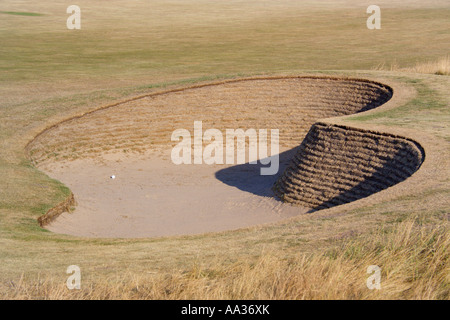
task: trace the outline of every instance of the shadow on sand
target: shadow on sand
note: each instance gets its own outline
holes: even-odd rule
[[[271,165],[262,165],[259,160],[257,164],[247,163],[233,166],[220,170],[215,173],[215,177],[220,181],[226,184],[237,188],[243,191],[251,193],[259,196],[272,197],[278,201],[282,201],[277,198],[272,190],[273,185],[282,174],[289,163],[298,150],[298,146],[294,148],[286,151],[279,154],[279,169],[277,173],[273,175],[261,175],[259,170],[263,167],[268,167]]]

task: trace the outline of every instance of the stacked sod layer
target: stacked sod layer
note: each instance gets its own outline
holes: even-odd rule
[[[316,123],[312,127],[300,146],[298,151],[290,164],[274,186],[275,194],[281,199],[290,203],[315,209],[327,208],[351,202],[368,196],[401,182],[413,174],[420,166],[424,159],[423,149],[415,142],[402,137],[392,135],[321,123]]]
[[[295,147],[304,138],[312,124],[320,119],[356,113],[375,108],[383,104],[392,97],[392,89],[382,84],[362,79],[354,79],[331,77],[285,77],[241,79],[155,93],[121,102],[66,120],[45,130],[30,143],[27,149],[35,164],[94,156],[112,151],[127,152],[139,152],[158,147],[169,150],[174,146],[170,136],[174,130],[183,128],[192,132],[194,121],[203,121],[203,129],[215,128],[223,132],[227,129],[279,129],[281,148],[288,149]]]

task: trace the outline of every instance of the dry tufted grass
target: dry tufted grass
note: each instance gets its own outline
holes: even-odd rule
[[[385,70],[406,72],[415,73],[431,74],[442,75],[450,75],[450,56],[446,55],[448,56],[440,58],[439,59],[425,62],[416,62],[415,65],[408,67],[401,67],[396,61],[389,66],[387,66],[383,63],[377,66],[374,70]]]
[[[206,265],[200,262],[185,270],[161,273],[153,275],[132,273],[125,271],[111,278],[81,280],[81,290],[69,290],[63,281],[57,282],[50,278],[31,280],[23,278],[0,284],[0,298],[7,299],[288,299],[450,299],[450,234],[446,223],[434,228],[421,224],[419,220],[410,219],[397,225],[394,229],[380,228],[375,232],[344,243],[337,247],[324,253],[304,254],[288,259],[284,259],[274,252],[263,252],[255,261],[245,260],[229,265],[220,264]],[[369,276],[367,269],[371,264],[381,267],[381,290],[369,290],[366,283]]]

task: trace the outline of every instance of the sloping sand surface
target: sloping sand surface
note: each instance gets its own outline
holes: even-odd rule
[[[173,165],[170,159],[148,153],[140,156],[106,155],[101,158],[76,160],[65,163],[53,163],[43,168],[48,174],[66,184],[73,192],[78,203],[75,212],[63,214],[46,227],[53,232],[92,237],[150,237],[193,234],[230,230],[255,225],[273,222],[303,213],[310,209],[295,207],[274,199],[271,188],[277,176],[260,176],[256,164],[254,170],[224,165]],[[230,168],[226,183],[216,178],[216,171]],[[246,188],[255,192],[245,192],[239,189]],[[111,175],[115,175],[115,179],[111,179]]]

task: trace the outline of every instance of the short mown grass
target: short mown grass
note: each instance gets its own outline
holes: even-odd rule
[[[418,79],[402,79],[404,82],[412,84],[417,92],[417,97],[411,100],[402,106],[395,108],[395,110],[383,111],[368,115],[356,115],[350,118],[356,121],[374,121],[378,123],[393,124],[392,120],[396,120],[395,125],[406,125],[415,126],[416,123],[413,124],[408,122],[408,115],[413,114],[416,118],[420,112],[421,113],[432,115],[436,115],[444,112],[448,110],[448,106],[443,99],[439,97],[440,93],[436,90],[434,90],[427,85],[425,81]],[[421,119],[419,116],[418,118],[419,122]]]

